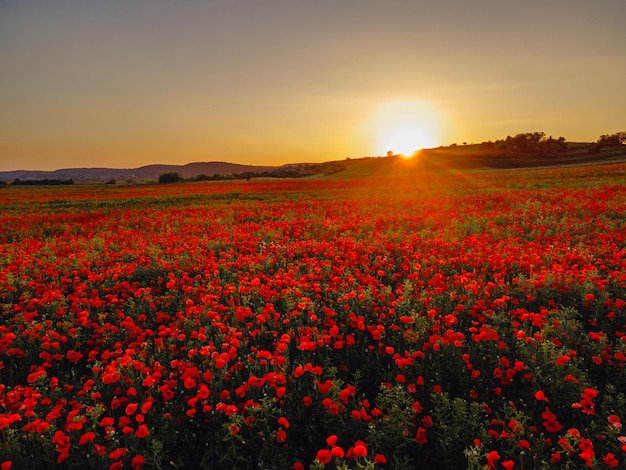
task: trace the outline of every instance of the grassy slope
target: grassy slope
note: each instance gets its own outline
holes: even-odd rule
[[[499,155],[481,150],[478,145],[471,145],[430,149],[419,152],[411,159],[407,159],[397,156],[390,157],[355,159],[346,161],[346,169],[334,175],[335,178],[346,178],[372,176],[389,176],[428,171],[450,171],[484,169],[488,168],[497,169],[529,168],[538,167],[578,165],[593,165],[626,161],[626,146],[614,148],[606,148],[595,154],[589,154],[587,150],[589,144],[582,144],[570,143],[570,149],[567,153],[556,155]]]

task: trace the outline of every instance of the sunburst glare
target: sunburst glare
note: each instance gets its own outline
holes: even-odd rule
[[[442,133],[444,122],[443,114],[433,105],[425,101],[407,100],[385,102],[379,106],[372,115],[367,124],[368,129],[373,139],[374,151],[380,155],[391,153],[411,157],[416,152],[424,148],[431,148],[441,145]]]

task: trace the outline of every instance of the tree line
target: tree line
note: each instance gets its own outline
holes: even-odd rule
[[[551,136],[547,137],[544,132],[530,132],[528,133],[521,133],[494,141],[483,142],[480,146],[481,150],[493,152],[496,152],[502,155],[513,154],[554,155],[568,152],[568,143],[564,137],[559,137],[556,139]],[[603,147],[614,147],[626,145],[626,132],[619,132],[612,134],[601,135],[596,142],[591,143],[589,147],[589,153],[599,152]]]
[[[29,186],[52,185],[71,185],[75,184],[73,179],[48,179],[26,180],[22,180],[17,177],[10,185],[17,186]],[[6,181],[0,179],[0,185],[9,185]]]
[[[530,132],[528,133],[520,133],[514,136],[508,136],[504,139],[494,141],[483,142],[480,146],[481,149],[487,151],[496,151],[503,155],[516,153],[521,154],[532,154],[551,155],[568,152],[568,144],[563,136],[555,139],[551,136],[547,137],[544,132]]]
[[[290,165],[286,165],[270,171],[257,172],[251,171],[228,175],[220,174],[208,175],[202,174],[189,178],[185,178],[176,172],[170,172],[160,175],[158,179],[159,184],[168,184],[184,182],[214,181],[229,180],[248,180],[252,178],[259,178],[263,177],[272,178],[296,178],[316,175],[321,174],[330,175],[342,171],[346,169],[346,165],[338,161],[333,162],[318,163],[306,163]]]

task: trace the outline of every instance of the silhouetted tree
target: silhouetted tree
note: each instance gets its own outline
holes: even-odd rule
[[[183,178],[176,172],[167,172],[169,173],[161,174],[159,177],[159,184],[168,184],[177,183],[183,181]]]
[[[505,149],[511,152],[534,154],[552,154],[566,152],[568,147],[564,137],[560,137],[556,140],[551,136],[547,139],[544,132],[534,132],[532,133],[520,133],[513,137],[509,136],[503,141],[496,141],[500,148]]]
[[[619,132],[609,135],[602,135],[598,140],[598,144],[601,146],[605,146],[609,147],[614,146],[618,146],[626,144],[626,132]]]
[[[17,178],[13,181],[12,185],[21,186],[26,186],[49,185],[73,185],[74,183],[73,179],[68,179],[64,180],[58,179],[52,179],[30,180],[21,180]]]

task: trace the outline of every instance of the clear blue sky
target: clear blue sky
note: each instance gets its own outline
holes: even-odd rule
[[[322,161],[381,154],[410,140],[415,147],[498,139],[521,132],[541,131],[573,141],[594,141],[602,134],[626,130],[626,0],[446,0],[436,1],[398,0],[250,0],[182,1],[162,0],[52,1],[0,0],[0,170],[106,166],[129,168],[154,163],[180,164],[213,160],[258,164]]]

